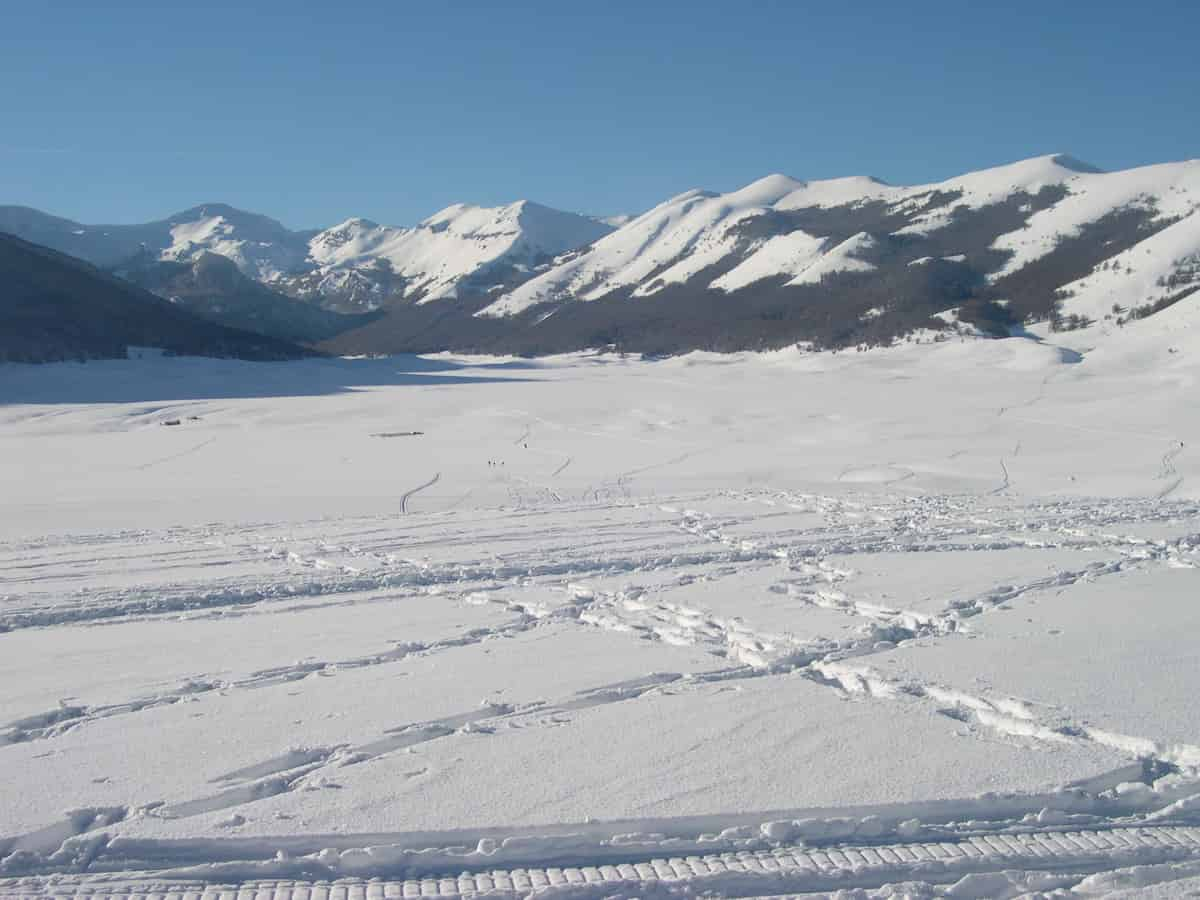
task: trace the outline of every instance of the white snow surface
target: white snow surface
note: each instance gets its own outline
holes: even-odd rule
[[[831,248],[811,265],[806,267],[790,280],[789,284],[818,283],[827,275],[839,272],[852,271],[862,272],[872,270],[873,266],[859,258],[859,254],[874,247],[877,242],[872,236],[864,232],[860,232]]]
[[[1097,321],[1107,316],[1117,317],[1135,307],[1167,298],[1186,289],[1200,286],[1200,232],[1193,218],[1185,218],[1118,254],[1083,278],[1068,284],[1063,289],[1067,298],[1061,307],[1065,314],[1078,314]],[[1168,280],[1175,276],[1180,280],[1177,285],[1171,287]]]
[[[733,269],[713,282],[712,287],[731,292],[736,291],[765,278],[789,275],[800,277],[820,260],[828,241],[799,230],[770,238]]]
[[[769,876],[708,863],[638,870],[600,896],[652,895],[651,874],[665,896],[775,894],[912,885],[913,896],[1001,897],[1036,889],[1091,896],[1196,879],[1200,826],[1200,722],[1193,702],[1200,561],[1200,419],[1192,414],[1200,357],[1195,304],[1185,300],[1154,317],[1086,336],[1083,351],[1037,339],[955,340],[856,353],[695,354],[658,362],[589,353],[534,361],[441,356],[264,363],[167,358],[0,368],[0,897],[98,891],[116,877],[155,882],[235,886],[265,879],[400,878],[469,873],[499,885],[520,867],[549,867],[548,895],[603,864],[802,853],[806,862]]]

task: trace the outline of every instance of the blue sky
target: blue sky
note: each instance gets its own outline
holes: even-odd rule
[[[0,56],[0,202],[25,204],[90,223],[145,221],[203,202],[221,201],[272,215],[291,227],[320,227],[356,214],[393,224],[410,224],[455,201],[492,205],[520,198],[591,213],[637,211],[692,186],[726,191],[775,170],[805,179],[869,173],[898,184],[924,182],[1041,153],[1068,152],[1107,169],[1200,156],[1199,61],[1200,4],[1185,2],[859,2],[594,2],[384,2],[112,3],[42,1],[4,4]]]

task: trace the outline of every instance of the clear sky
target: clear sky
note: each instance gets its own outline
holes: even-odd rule
[[[598,215],[640,210],[692,186],[725,191],[776,170],[804,179],[868,173],[895,183],[918,183],[1043,153],[1067,152],[1107,169],[1200,156],[1200,4],[1194,0],[958,2],[622,0],[531,2],[436,0],[133,2],[0,0],[0,203],[25,204],[90,223],[146,221],[203,202],[221,201],[274,216],[292,227],[322,226],[356,215],[408,225],[455,201],[492,205],[521,198]]]

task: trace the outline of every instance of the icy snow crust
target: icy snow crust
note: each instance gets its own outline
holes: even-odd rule
[[[900,187],[863,177],[804,182],[774,174],[728,195],[691,191],[666,201],[596,242],[585,254],[572,256],[496,300],[478,315],[513,315],[539,303],[598,299],[619,290],[630,290],[634,298],[654,295],[667,285],[687,282],[715,264],[733,258],[737,266],[707,283],[712,288],[731,293],[767,278],[786,276],[790,284],[817,283],[825,275],[869,268],[847,245],[832,246],[824,237],[799,230],[748,242],[741,233],[748,221],[775,211],[846,207],[878,202],[909,217],[909,223],[895,233],[928,233],[946,225],[957,208],[976,209],[1003,202],[1020,193],[1035,195],[1045,187],[1063,186],[1068,193],[1063,200],[1032,216],[1026,228],[1000,236],[993,246],[1013,254],[995,278],[1011,273],[1049,253],[1059,241],[1077,235],[1082,227],[1116,210],[1132,206],[1154,207],[1157,219],[1189,218],[1200,205],[1200,161],[1166,164],[1104,174],[1063,155],[1049,155],[957,177],[936,184]],[[1193,217],[1180,224],[1181,242],[1200,251],[1200,235]],[[934,194],[956,194],[954,201],[928,208]],[[1122,284],[1123,295],[1134,295],[1137,285]],[[851,240],[864,241],[872,236],[862,234]]]
[[[1029,339],[974,340],[847,354],[693,355],[657,362],[590,354],[535,361],[440,357],[260,364],[167,358],[0,369],[0,896],[220,896],[222,890],[301,896],[359,895],[459,894],[607,896],[745,896],[853,889],[878,897],[904,883],[915,896],[999,897],[1052,889],[1088,896],[1186,882],[1200,875],[1200,725],[1194,701],[1200,537],[1194,399],[1200,345],[1186,301],[1077,350]]]

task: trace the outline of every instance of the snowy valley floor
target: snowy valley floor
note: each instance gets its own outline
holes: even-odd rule
[[[1083,354],[1030,340],[972,341],[859,354],[692,357],[653,362],[590,355],[531,362],[448,358],[316,361],[269,365],[179,359],[0,369],[0,895],[373,897],[471,893],[589,896],[750,896],[852,889],[871,897],[905,882],[914,896],[1098,895],[1183,890],[1200,880],[1200,522],[1196,361],[1155,336]]]

